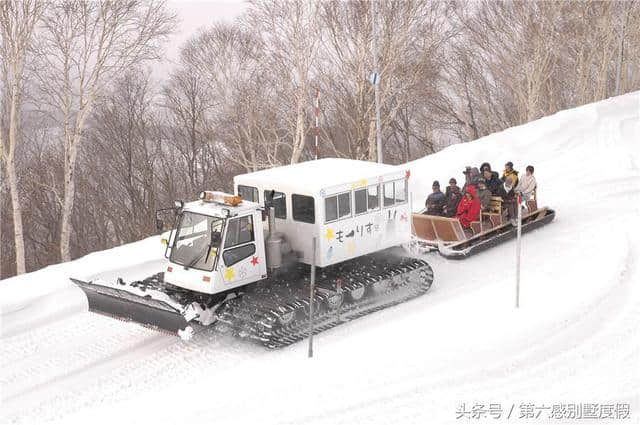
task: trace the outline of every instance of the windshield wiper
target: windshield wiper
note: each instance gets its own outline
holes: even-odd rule
[[[211,244],[210,244],[205,247],[206,249],[206,251],[199,252],[188,264],[186,267],[191,267],[199,261],[205,253],[206,252],[210,251]],[[208,260],[208,256],[207,254],[207,258]],[[206,259],[205,262],[206,264]]]

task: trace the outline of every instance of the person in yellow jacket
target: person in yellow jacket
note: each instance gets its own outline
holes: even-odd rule
[[[518,183],[518,173],[517,171],[513,169],[513,163],[510,161],[505,164],[505,168],[502,175],[501,180],[503,183],[505,182],[507,177],[511,177],[511,179],[513,187],[516,187]]]

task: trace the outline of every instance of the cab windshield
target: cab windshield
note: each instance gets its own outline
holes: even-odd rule
[[[171,261],[186,267],[209,271],[213,270],[221,242],[224,219],[190,212],[184,212],[181,216],[170,257]]]

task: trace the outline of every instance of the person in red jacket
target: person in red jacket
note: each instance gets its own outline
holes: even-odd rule
[[[459,203],[456,216],[461,224],[463,228],[467,229],[471,227],[471,222],[479,220],[481,208],[481,203],[477,196],[475,187],[472,185],[468,185],[465,191],[464,197]]]

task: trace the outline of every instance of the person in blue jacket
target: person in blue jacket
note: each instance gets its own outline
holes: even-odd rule
[[[427,199],[425,204],[426,208],[426,215],[434,215],[441,216],[443,213],[443,209],[445,205],[445,194],[440,191],[440,185],[437,180],[433,182],[432,187],[433,192],[429,195]]]

